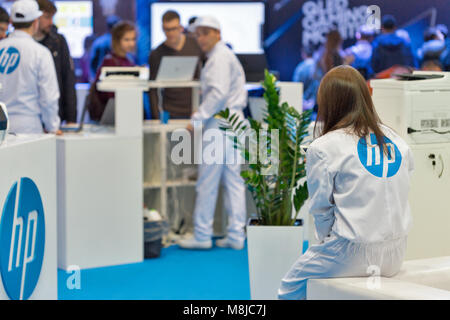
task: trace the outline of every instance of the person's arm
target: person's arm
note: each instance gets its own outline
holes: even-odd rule
[[[418,60],[415,55],[411,46],[411,45],[405,43],[405,53],[407,58],[407,62],[406,64],[411,67],[416,68],[418,67]]]
[[[211,118],[224,107],[227,97],[226,95],[229,91],[231,79],[231,74],[230,65],[220,59],[216,59],[208,63],[210,63],[203,71],[203,76],[202,80],[207,84],[202,86],[202,102],[197,111],[192,116],[192,121],[204,121]]]
[[[157,52],[156,50],[151,52],[149,59],[150,75],[150,80],[155,80],[157,75],[161,58],[161,57]],[[158,95],[156,89],[150,89],[149,94],[150,103],[151,115],[153,119],[159,119]]]
[[[60,124],[59,111],[59,105],[58,103],[60,95],[56,72],[54,63],[50,50],[46,49],[42,51],[40,61],[37,66],[38,72],[39,99],[39,103],[41,110],[42,121],[47,132],[52,133],[56,133],[59,129]]]
[[[304,76],[303,71],[304,73],[304,67],[303,69],[304,62],[303,62],[299,64],[298,64],[294,71],[292,78],[292,81],[295,82],[303,82]]]
[[[333,194],[333,178],[328,169],[327,160],[325,155],[314,147],[310,146],[308,149],[306,157],[307,161],[306,166],[310,208],[310,214],[313,214],[316,230],[316,236],[319,241],[323,241],[330,233],[335,222]]]
[[[380,72],[381,71],[379,65],[379,49],[376,47],[374,47],[371,59],[371,64],[372,70],[373,70],[375,74]]]
[[[97,41],[94,41],[94,42],[91,49],[90,58],[90,75],[91,79],[95,79],[97,71],[98,66],[100,65],[99,56],[99,46]]]
[[[59,35],[61,42],[62,66],[62,92],[61,92],[63,112],[62,113],[65,121],[71,123],[77,123],[77,97],[75,88],[76,82],[75,76],[74,65],[66,40],[63,35]]]

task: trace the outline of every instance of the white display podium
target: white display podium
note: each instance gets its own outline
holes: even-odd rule
[[[116,105],[115,114],[115,128],[87,127],[82,133],[65,135],[57,139],[58,167],[58,267],[67,271],[72,265],[82,269],[143,262],[143,194],[142,131],[143,107],[142,94],[148,87],[118,82],[110,83],[98,83],[99,90],[115,92]]]
[[[50,135],[27,135],[15,136],[9,135],[6,140],[0,147],[0,201],[2,209],[0,219],[0,300],[9,299],[19,300],[23,299],[42,300],[50,300],[57,299],[57,252],[56,211],[57,207],[56,192],[56,148],[55,137]],[[11,247],[11,242],[16,244]]]

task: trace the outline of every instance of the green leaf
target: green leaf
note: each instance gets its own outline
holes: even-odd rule
[[[306,172],[303,162],[303,157],[300,152],[300,146],[307,133],[311,112],[300,113],[286,102],[280,103],[279,93],[276,87],[276,78],[266,70],[263,85],[265,91],[264,98],[268,106],[263,112],[263,120],[259,121],[249,118],[247,123],[243,121],[238,121],[239,117],[228,109],[219,112],[216,116],[222,130],[231,130],[235,133],[229,137],[233,139],[233,144],[241,153],[247,162],[250,158],[250,146],[256,146],[266,153],[269,158],[273,155],[278,155],[277,163],[263,163],[259,156],[257,162],[246,165],[246,170],[242,171],[241,175],[253,197],[256,205],[257,213],[263,224],[278,225],[292,225],[292,206],[298,211],[308,196],[306,184],[305,186],[296,187],[299,180],[305,177]],[[277,145],[270,135],[271,130],[278,130],[279,141]],[[260,133],[262,129],[267,130],[265,139],[266,143],[262,144]],[[257,136],[246,136],[248,129],[255,132]],[[277,174],[263,175],[264,170],[270,170]]]

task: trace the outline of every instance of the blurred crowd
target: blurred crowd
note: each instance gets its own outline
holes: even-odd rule
[[[327,34],[325,43],[318,48],[310,44],[302,48],[302,60],[294,70],[292,81],[304,83],[304,109],[311,109],[316,107],[316,95],[322,77],[334,67],[345,64],[353,66],[363,75],[366,80],[388,78],[395,74],[402,73],[409,73],[417,69],[429,71],[450,71],[450,43],[448,37],[448,28],[444,25],[438,25],[434,27],[429,27],[423,34],[423,45],[416,52],[412,49],[410,36],[407,31],[397,28],[397,23],[395,17],[391,15],[385,15],[381,22],[381,29],[379,33],[372,27],[365,25],[361,26],[356,35],[356,43],[348,48],[343,49],[343,40],[338,30],[332,30]]]

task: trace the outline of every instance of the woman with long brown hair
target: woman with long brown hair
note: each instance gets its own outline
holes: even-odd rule
[[[93,87],[90,94],[91,95],[90,100],[89,111],[91,119],[95,121],[100,121],[107,104],[109,100],[114,98],[114,93],[106,92],[101,92],[96,89],[96,85],[99,80],[102,67],[126,67],[135,66],[134,62],[131,60],[129,55],[135,50],[137,33],[135,25],[133,23],[126,21],[122,21],[115,24],[111,31],[112,35],[112,52],[106,55],[97,72],[95,81],[92,85]]]
[[[342,54],[341,55],[342,38],[338,30],[331,30],[327,35],[325,44],[324,45],[322,54],[319,61],[319,65],[324,74],[326,73],[334,67],[344,64],[344,60]]]
[[[371,276],[373,270],[379,271],[379,275],[389,277],[395,275],[401,267],[406,247],[406,241],[411,221],[408,200],[410,175],[413,169],[413,158],[408,145],[392,130],[382,124],[376,112],[365,80],[357,70],[348,66],[342,66],[331,69],[322,80],[318,93],[318,113],[316,131],[316,138],[309,147],[307,153],[307,179],[309,195],[310,212],[314,217],[316,236],[321,244],[310,247],[304,255],[300,257],[282,281],[278,296],[282,299],[306,299],[306,280],[314,278],[353,277]]]

